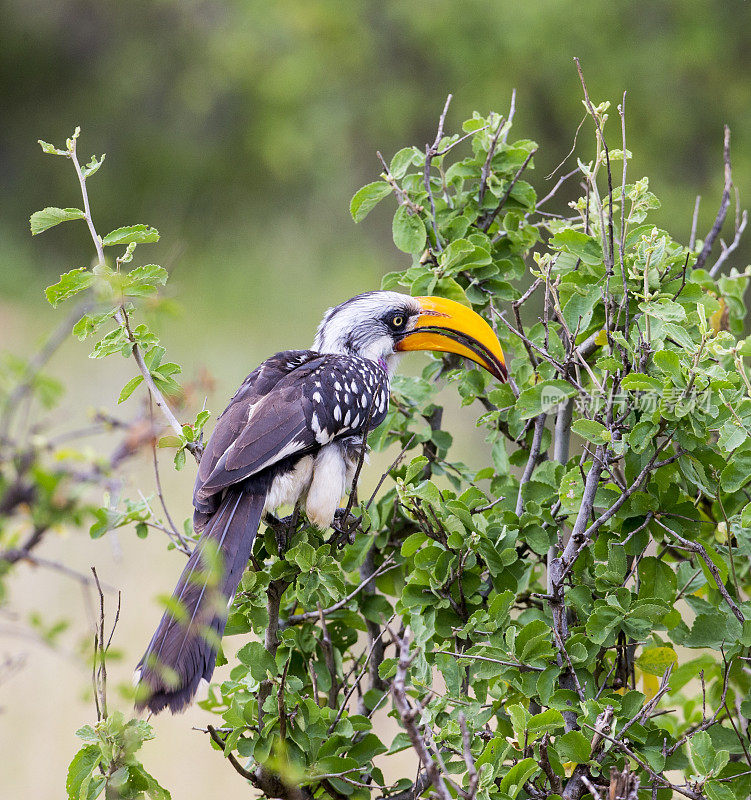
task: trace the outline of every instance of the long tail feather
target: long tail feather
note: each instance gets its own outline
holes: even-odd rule
[[[174,713],[190,704],[202,679],[209,681],[214,669],[218,644],[225,626],[228,606],[234,595],[250,556],[264,504],[264,494],[246,487],[228,491],[183,570],[168,606],[136,671],[138,685],[135,706],[140,709],[147,708],[155,714],[167,707]]]

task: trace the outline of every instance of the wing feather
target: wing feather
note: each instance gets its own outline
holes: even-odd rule
[[[388,400],[388,380],[386,374],[378,365],[353,356],[324,355],[309,351],[293,351],[275,355],[248,377],[217,422],[201,463],[194,493],[196,527],[204,525],[204,518],[218,508],[224,490],[288,458],[314,452],[337,435],[360,435],[371,401],[377,406],[370,425],[371,430],[384,419]],[[350,404],[352,413],[341,414],[341,406]]]

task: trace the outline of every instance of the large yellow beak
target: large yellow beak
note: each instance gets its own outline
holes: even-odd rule
[[[395,350],[402,351],[427,350],[454,353],[476,362],[501,381],[507,380],[508,375],[502,348],[490,325],[481,317],[471,309],[455,301],[437,297],[417,297],[422,310],[413,330],[407,333],[398,343]]]

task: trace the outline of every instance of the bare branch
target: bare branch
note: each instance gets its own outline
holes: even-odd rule
[[[530,481],[535,468],[539,462],[542,439],[545,430],[546,414],[541,414],[536,418],[533,437],[527,462],[522,476],[520,480],[516,505],[515,510],[517,517],[521,517],[524,508],[523,493],[524,486]]]
[[[424,739],[420,733],[416,722],[417,712],[410,704],[406,690],[406,676],[412,661],[409,648],[410,636],[408,629],[402,637],[393,636],[399,645],[399,660],[395,677],[392,686],[392,692],[396,709],[408,735],[413,748],[417,754],[420,761],[424,766],[431,785],[435,788],[440,800],[453,800],[442,775]]]
[[[432,224],[435,240],[436,249],[440,252],[442,249],[436,218],[436,213],[435,200],[430,181],[430,171],[432,163],[432,159],[440,153],[438,149],[441,139],[443,138],[445,121],[449,106],[453,96],[449,94],[439,120],[436,136],[432,146],[426,144],[425,151],[424,182],[430,203],[431,211]]]
[[[508,186],[495,208],[491,211],[484,214],[477,222],[477,227],[484,232],[488,230],[508,199],[514,187],[536,152],[538,148],[534,148],[528,155],[510,182]],[[492,241],[497,241],[498,236]]]
[[[472,800],[476,796],[482,765],[478,771],[471,749],[471,739],[466,722],[466,718],[463,712],[459,712],[458,719],[462,736],[463,752],[463,756],[467,770],[468,778],[467,800]]]
[[[37,352],[27,363],[24,377],[7,396],[3,405],[3,412],[0,416],[0,446],[4,442],[8,435],[13,414],[17,406],[26,398],[33,388],[35,378],[69,336],[72,328],[93,304],[89,302],[80,304],[60,323]]]
[[[491,172],[491,162],[496,150],[497,144],[505,122],[505,118],[501,116],[494,135],[491,141],[486,159],[483,165],[481,172],[480,186],[478,194],[478,205],[482,206],[483,200],[487,189],[487,185]]]
[[[716,277],[720,269],[732,252],[736,250],[740,242],[742,236],[747,226],[748,218],[748,213],[745,209],[742,213],[741,219],[736,228],[734,238],[730,245],[725,245],[721,238],[720,242],[722,250],[721,254],[709,271],[710,277]]]
[[[691,228],[688,249],[693,252],[695,245],[699,211],[701,199],[701,195],[697,195],[695,201],[694,211],[693,211]]]
[[[723,158],[724,164],[724,184],[720,206],[713,225],[705,239],[703,247],[696,260],[694,268],[699,269],[703,268],[711,251],[712,247],[724,224],[730,202],[730,193],[732,186],[732,173],[730,155],[730,128],[725,124],[724,129]]]
[[[686,549],[699,555],[702,559],[713,577],[719,591],[723,598],[731,609],[736,618],[743,624],[745,621],[745,617],[735,602],[730,596],[723,582],[717,567],[709,557],[706,550],[703,545],[698,542],[688,540],[678,534],[667,526],[658,518],[658,517],[654,517],[654,521]]]
[[[543,668],[529,665],[514,661],[507,661],[479,655],[442,650],[435,650],[436,653],[449,655],[458,659],[464,659],[490,663],[517,668],[522,672],[526,671],[543,672]]]
[[[641,759],[626,745],[618,739],[599,731],[600,736],[610,742],[632,759],[655,780],[662,785],[670,788],[674,791],[679,793],[691,800],[703,800],[703,795],[688,788],[674,784],[656,772],[645,762]],[[566,791],[563,796],[567,800],[573,800],[573,796]],[[597,732],[597,729],[587,723],[583,723],[584,727]]]
[[[339,708],[335,717],[328,730],[329,735],[335,730],[336,726],[345,710],[352,695],[360,683],[368,668],[370,660],[385,631],[385,629],[379,633],[377,638],[372,643],[366,655],[365,661],[360,672],[345,696]]]

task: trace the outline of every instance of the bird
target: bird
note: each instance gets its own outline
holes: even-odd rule
[[[270,357],[247,376],[216,423],[200,461],[193,494],[195,532],[201,533],[158,626],[134,674],[138,710],[179,712],[191,704],[201,682],[211,679],[228,612],[243,573],[249,561],[256,533],[264,517],[283,506],[303,507],[309,523],[324,531],[331,525],[343,496],[351,487],[357,463],[371,431],[384,421],[388,411],[390,383],[403,352],[425,350],[458,354],[480,365],[501,382],[509,378],[501,345],[489,324],[478,313],[456,301],[439,297],[415,297],[391,291],[371,291],[352,298],[326,311],[310,349],[282,351]]]

